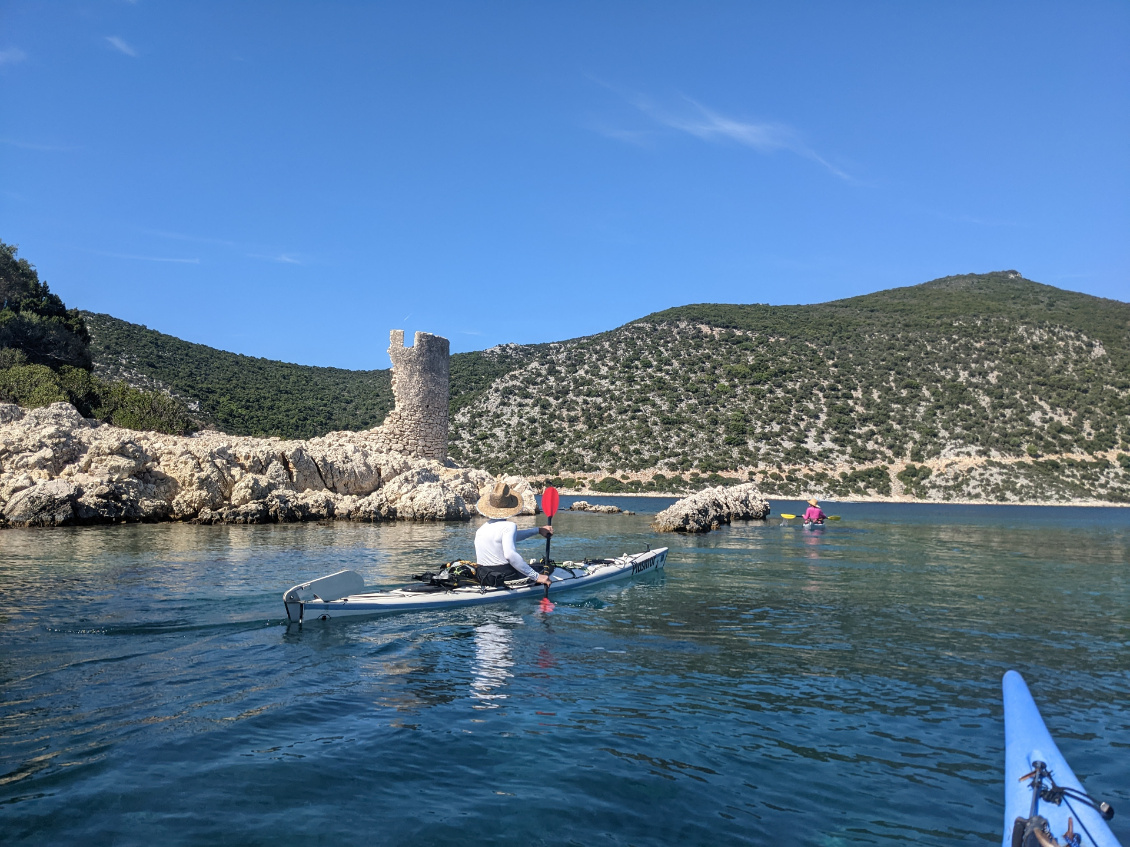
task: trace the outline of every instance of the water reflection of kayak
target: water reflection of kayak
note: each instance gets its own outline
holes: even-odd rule
[[[363,578],[357,572],[346,570],[292,587],[283,594],[288,620],[295,622],[351,616],[368,616],[407,611],[446,609],[543,596],[543,586],[531,584],[526,579],[516,580],[499,587],[474,585],[446,588],[430,584],[379,591],[366,591]],[[551,575],[550,598],[566,590],[574,590],[660,569],[664,566],[668,547],[635,554],[626,554],[614,559],[588,560],[579,563],[569,562],[556,566]]]
[[[1106,823],[1114,813],[1108,804],[1093,800],[1087,795],[1051,737],[1025,682],[1019,673],[1009,670],[1002,681],[1005,725],[1005,815],[1002,847],[1048,847],[1052,845],[1093,845],[1097,847],[1119,847],[1119,843]]]

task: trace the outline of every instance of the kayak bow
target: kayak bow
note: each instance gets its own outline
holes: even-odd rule
[[[1005,813],[1002,847],[1055,847],[1062,844],[1072,847],[1120,847],[1106,822],[1113,816],[1113,809],[1107,804],[1092,800],[1087,794],[1055,744],[1023,679],[1018,672],[1011,670],[1004,675],[1002,682],[1005,724]]]

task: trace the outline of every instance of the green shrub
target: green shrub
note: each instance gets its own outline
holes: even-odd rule
[[[607,476],[591,486],[593,490],[603,493],[620,493],[624,492],[626,487],[624,483],[612,476]]]
[[[71,403],[83,416],[125,428],[155,431],[172,434],[182,434],[194,430],[195,424],[189,412],[182,402],[159,392],[143,391],[120,382],[106,383],[81,368],[63,366],[55,370],[40,364],[24,364],[0,370],[0,401],[15,403],[25,408],[38,408],[58,402]]]

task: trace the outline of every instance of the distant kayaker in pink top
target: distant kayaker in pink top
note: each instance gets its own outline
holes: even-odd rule
[[[809,507],[803,516],[803,520],[806,524],[810,523],[823,524],[826,518],[825,514],[820,508],[817,500],[813,499],[808,500]]]

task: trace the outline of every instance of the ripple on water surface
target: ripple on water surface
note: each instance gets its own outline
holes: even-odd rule
[[[4,843],[275,844],[290,837],[324,844],[706,844],[999,843],[1003,736],[999,684],[1005,668],[1021,669],[1078,776],[1117,807],[1130,801],[1129,516],[1126,511],[841,505],[844,522],[817,533],[772,521],[742,523],[702,537],[654,536],[648,517],[558,513],[555,558],[615,554],[665,542],[672,547],[666,571],[576,596],[562,595],[548,615],[532,604],[288,627],[278,597],[291,584],[349,566],[372,585],[398,585],[436,563],[469,554],[475,525],[204,527],[171,525],[4,532],[0,574],[7,589],[0,671],[0,835]],[[667,503],[640,499],[627,507],[652,512]],[[1115,817],[1115,831],[1127,840],[1126,817]]]

